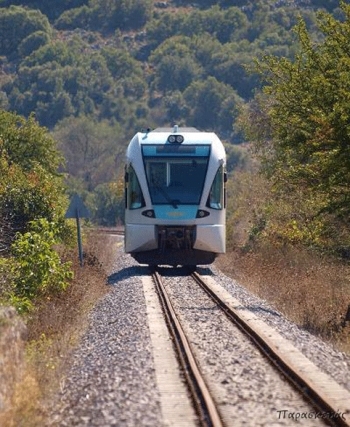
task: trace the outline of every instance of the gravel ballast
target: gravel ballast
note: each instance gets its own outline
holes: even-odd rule
[[[146,274],[147,270],[136,266],[128,256],[118,253],[115,271],[109,277],[111,292],[97,303],[90,316],[90,325],[74,355],[72,366],[64,383],[63,390],[48,425],[53,426],[96,426],[100,427],[117,426],[162,426],[158,391],[156,385],[147,319],[145,301],[139,275]]]
[[[158,427],[165,426],[162,415],[160,393],[158,389],[144,293],[141,276],[149,274],[148,268],[139,265],[120,247],[113,270],[109,277],[110,292],[97,303],[90,314],[89,325],[73,356],[71,368],[68,372],[48,422],[49,426],[119,426],[147,426]],[[221,389],[221,406],[233,407],[237,416],[232,425],[264,426],[293,425],[298,413],[310,414],[312,410],[306,403],[292,395],[288,385],[285,389],[278,382],[272,390],[268,385],[267,379],[273,383],[278,380],[270,377],[274,375],[267,372],[262,362],[254,362],[251,358],[256,357],[255,352],[247,349],[240,339],[236,341],[226,333],[226,326],[222,320],[205,330],[218,310],[202,301],[184,276],[175,276],[167,287],[178,298],[176,303],[186,321],[187,329],[200,329],[195,339],[195,345],[203,357],[203,369],[209,376],[215,374],[218,379],[216,388]],[[224,275],[214,267],[201,269],[210,275],[244,305],[251,307],[254,313],[288,339],[323,371],[327,373],[346,389],[350,390],[350,358],[288,321],[265,302],[253,296],[233,280]],[[310,415],[301,425],[306,426],[322,425]],[[221,338],[217,345],[209,351],[208,343],[213,340],[212,333]],[[230,372],[225,371],[224,364],[231,366]],[[250,382],[249,388],[242,385],[243,381]],[[217,364],[221,359],[224,365]]]

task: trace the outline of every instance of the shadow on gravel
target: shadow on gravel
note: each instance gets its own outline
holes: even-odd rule
[[[248,310],[256,313],[263,312],[268,313],[274,316],[278,317],[282,317],[283,316],[279,313],[271,309],[268,309],[260,306],[254,305],[248,305],[243,307],[245,308],[243,309],[248,309]]]
[[[214,274],[210,267],[197,267],[196,271],[200,274],[203,275],[213,276]]]
[[[133,266],[125,268],[108,276],[107,281],[107,285],[115,285],[119,282],[125,279],[135,276],[140,276],[149,275],[151,271],[150,267],[143,265],[138,266]],[[158,271],[162,274],[166,276],[188,276],[189,272],[187,267],[178,267],[177,268],[171,267],[163,267],[158,267]],[[203,275],[213,275],[213,274],[210,268],[202,267],[197,267],[196,271]]]
[[[146,266],[131,266],[133,267],[128,267],[121,270],[108,276],[107,280],[107,284],[110,285],[115,285],[119,282],[125,279],[127,279],[134,276],[141,276],[149,274],[149,268]]]
[[[194,271],[195,271],[202,275],[210,275],[210,276],[214,275],[210,267],[197,267],[193,270],[192,271],[191,267],[182,266],[178,267],[164,266],[158,266],[157,269],[162,275],[171,276],[171,277],[175,276],[187,276],[193,272]]]

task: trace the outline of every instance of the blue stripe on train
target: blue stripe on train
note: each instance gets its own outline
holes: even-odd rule
[[[153,208],[155,212],[156,219],[177,220],[182,220],[195,219],[198,209],[198,205],[178,205],[176,209],[174,206],[168,205],[154,205]]]

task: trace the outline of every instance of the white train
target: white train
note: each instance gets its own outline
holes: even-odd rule
[[[194,128],[163,128],[137,133],[130,142],[126,155],[125,188],[125,252],[130,253],[139,263],[151,265],[194,266],[212,263],[218,254],[225,252],[226,184],[226,156],[223,144],[215,134],[210,132],[201,132]]]

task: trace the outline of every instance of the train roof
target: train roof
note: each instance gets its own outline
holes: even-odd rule
[[[175,133],[196,132],[200,132],[199,130],[193,127],[181,127],[181,128],[175,125],[174,127],[170,128],[171,127],[164,128],[160,128],[160,127],[153,130],[150,131],[152,132],[156,132],[171,133]]]
[[[169,143],[169,138],[171,135],[183,137],[180,143],[189,144],[210,144],[217,143],[221,144],[220,140],[214,132],[203,132],[193,127],[181,127],[176,125],[173,127],[160,127],[153,130],[148,129],[137,133],[131,141],[130,145],[137,144],[160,144]]]
[[[223,144],[214,132],[203,132],[193,127],[185,127],[175,126],[171,127],[157,128],[153,130],[148,129],[141,132],[136,133],[130,142],[127,149],[126,156],[127,159],[141,159],[141,146],[153,146],[157,145],[166,146],[196,145],[200,146],[205,145],[211,146],[212,150],[213,156],[218,158],[225,159],[225,150]]]

